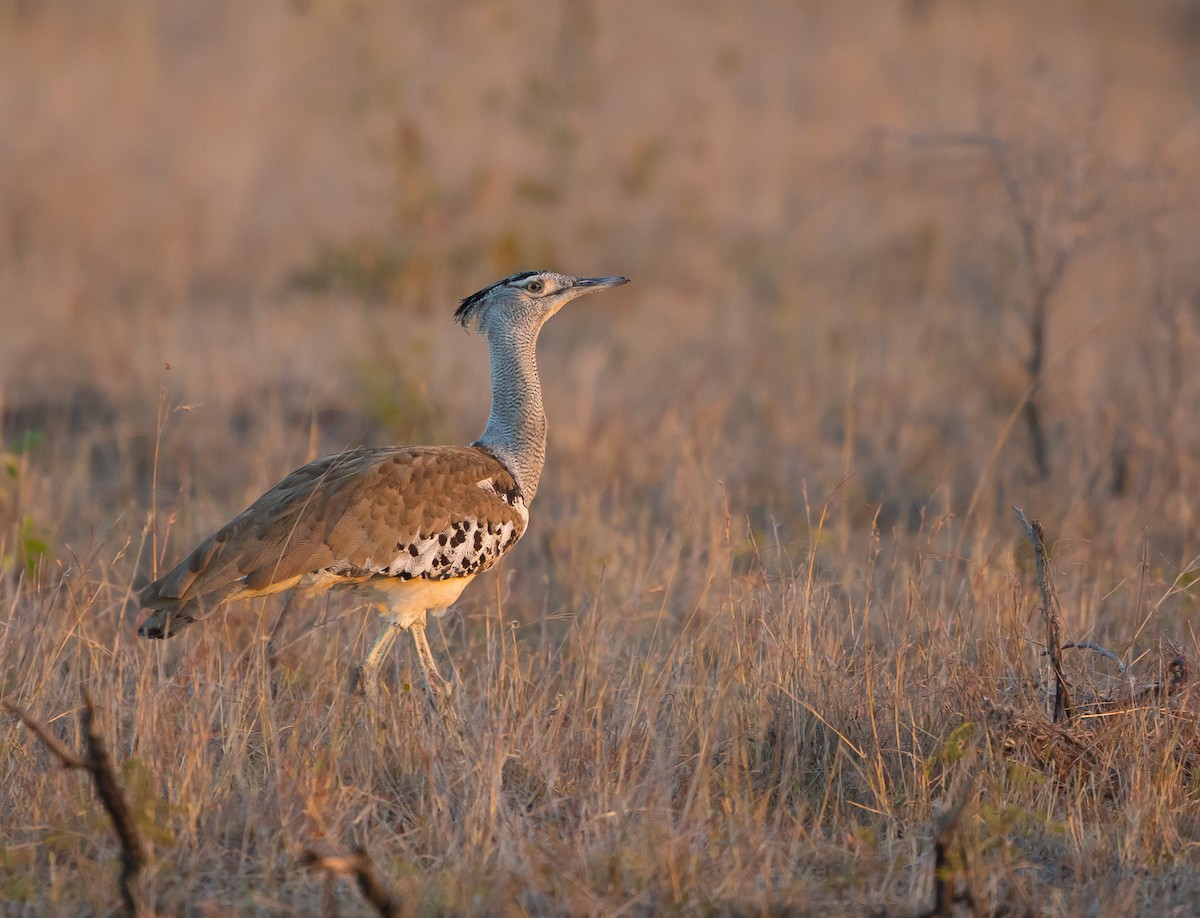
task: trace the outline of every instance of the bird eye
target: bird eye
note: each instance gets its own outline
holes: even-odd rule
[[[544,288],[544,282],[540,280],[536,279],[529,281],[526,285],[526,290],[531,293],[537,294],[542,292]]]

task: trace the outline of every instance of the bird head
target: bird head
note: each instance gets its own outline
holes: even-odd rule
[[[593,278],[580,278],[544,271],[532,271],[515,274],[477,292],[462,300],[454,315],[456,320],[466,328],[473,328],[487,335],[509,328],[530,328],[536,331],[549,318],[568,302],[585,294],[627,283],[629,278],[616,276]]]

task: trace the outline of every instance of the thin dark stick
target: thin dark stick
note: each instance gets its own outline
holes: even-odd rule
[[[138,917],[141,911],[134,889],[134,883],[147,861],[146,851],[116,777],[96,719],[94,704],[88,692],[83,690],[83,707],[81,714],[87,745],[87,757],[76,755],[53,735],[46,726],[33,718],[27,711],[6,701],[4,706],[26,724],[61,762],[64,768],[85,769],[91,773],[101,802],[111,820],[121,848],[122,869],[119,878],[119,887],[127,915]]]
[[[1055,723],[1071,720],[1074,716],[1070,693],[1063,670],[1061,656],[1062,640],[1057,598],[1054,591],[1045,549],[1043,529],[1039,521],[1029,519],[1022,509],[1014,506],[1014,510],[1035,552],[1037,579],[1042,599],[1042,613],[1046,626],[1046,644],[1056,681],[1055,701],[1053,719]]]
[[[9,702],[4,702],[4,707],[16,716],[41,739],[43,743],[60,761],[64,768],[88,768],[88,762],[74,753],[52,734],[47,727],[34,719],[28,712],[16,705]]]
[[[337,855],[321,856],[310,850],[303,852],[302,863],[311,869],[320,870],[330,875],[353,876],[364,899],[384,918],[397,918],[401,914],[400,907],[390,890],[376,875],[372,861],[364,848],[359,847],[349,855],[341,856]]]
[[[139,910],[132,886],[147,860],[145,850],[131,815],[126,799],[118,784],[95,717],[95,708],[89,693],[84,689],[82,719],[87,739],[90,760],[89,767],[96,785],[97,793],[110,817],[121,845],[122,867],[119,883],[128,914],[137,915]]]

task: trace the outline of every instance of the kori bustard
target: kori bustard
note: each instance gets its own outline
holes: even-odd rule
[[[524,533],[545,460],[547,425],[536,361],[536,342],[543,324],[571,299],[628,282],[624,277],[578,278],[540,270],[512,275],[462,300],[454,318],[486,336],[491,358],[492,404],[484,435],[469,446],[360,448],[319,459],[291,473],[139,595],[141,605],[153,611],[137,632],[145,638],[167,638],[228,602],[294,589],[349,589],[381,610],[386,626],[357,670],[358,689],[373,693],[380,664],[399,632],[407,630],[413,638],[424,685],[432,700],[451,687],[439,673],[425,635],[426,613],[444,613],[476,575],[494,566]]]

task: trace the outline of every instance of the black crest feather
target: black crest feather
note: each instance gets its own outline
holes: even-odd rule
[[[514,274],[472,294],[461,301],[454,314],[455,320],[465,327],[468,325],[477,307],[490,292],[499,287],[515,283],[529,278],[544,272],[534,271],[527,271]]]

